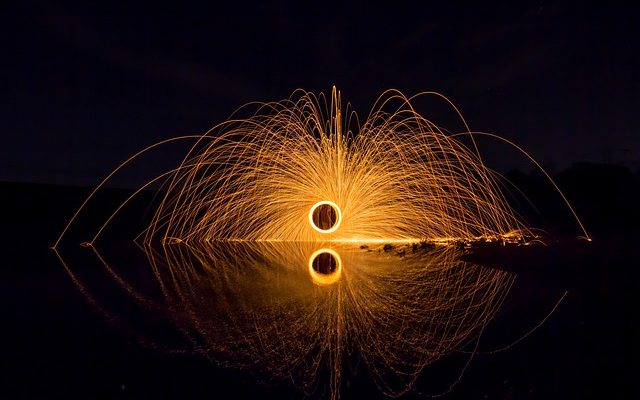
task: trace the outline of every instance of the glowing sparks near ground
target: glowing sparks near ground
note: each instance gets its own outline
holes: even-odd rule
[[[247,119],[230,123],[210,133],[210,138],[195,146],[169,180],[167,192],[145,237],[149,241],[155,236],[177,238],[186,241],[204,241],[233,239],[250,240],[310,241],[325,240],[330,232],[332,241],[352,240],[420,238],[426,239],[453,238],[469,239],[492,235],[499,235],[524,228],[510,210],[491,171],[484,166],[477,155],[456,140],[450,138],[429,121],[413,111],[408,100],[397,94],[385,99],[361,127],[343,121],[339,92],[334,90],[330,106],[308,92],[297,99],[265,105],[257,114]],[[339,212],[338,222],[331,229],[319,229],[312,223],[307,223],[309,208],[317,204],[329,204]]]
[[[141,190],[153,184],[163,183],[162,199],[148,228],[142,235],[146,243],[158,238],[164,241],[195,242],[222,240],[271,241],[446,241],[526,235],[531,233],[508,205],[501,188],[500,177],[483,164],[474,137],[459,113],[466,131],[448,135],[434,123],[416,112],[409,99],[396,91],[388,91],[380,97],[362,126],[354,112],[343,111],[339,92],[334,89],[330,99],[299,90],[289,100],[262,104],[251,117],[226,121],[203,135],[172,139],[151,146],[129,159],[128,163],[144,152],[176,140],[197,140],[180,165],[140,186]],[[311,209],[323,204],[330,205],[337,214],[337,222],[329,228],[320,228],[314,223]],[[90,242],[94,242],[122,206],[105,223]],[[76,214],[53,246],[59,243]],[[470,140],[470,148],[461,142],[462,137]]]

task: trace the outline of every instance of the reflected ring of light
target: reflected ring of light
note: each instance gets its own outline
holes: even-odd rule
[[[326,200],[315,203],[311,208],[308,215],[309,221],[312,227],[317,231],[321,233],[331,233],[337,230],[341,223],[342,218],[342,214],[339,206],[335,203],[331,201]],[[331,207],[336,212],[337,218],[334,224],[328,229],[322,229],[315,224],[314,219],[314,213],[318,207],[322,206],[327,205]]]
[[[311,276],[313,283],[319,286],[327,286],[333,284],[339,280],[341,276],[342,270],[342,261],[338,253],[332,249],[326,248],[321,248],[313,253],[309,258],[308,267],[310,276]],[[323,253],[327,253],[334,257],[336,261],[336,269],[329,274],[325,274],[317,272],[313,267],[313,263],[317,256],[321,255]]]

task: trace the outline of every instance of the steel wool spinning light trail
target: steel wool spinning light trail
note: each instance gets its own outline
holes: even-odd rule
[[[322,106],[322,99],[305,92],[298,100],[265,105],[254,117],[227,125],[211,134],[211,139],[192,156],[188,157],[172,177],[166,195],[147,234],[147,240],[159,233],[164,238],[177,238],[183,241],[240,240],[311,241],[325,240],[346,241],[441,239],[451,238],[464,239],[500,235],[524,228],[508,207],[491,173],[474,153],[444,134],[432,123],[414,112],[406,98],[396,95],[385,100],[355,135],[350,129],[350,118],[343,122],[339,93],[334,89],[330,107]],[[318,206],[328,206],[328,212],[338,214],[334,221],[327,221],[325,230],[315,225],[312,214]],[[383,110],[397,100],[399,108],[390,113]]]
[[[501,178],[483,163],[474,138],[481,135],[504,140],[539,166],[522,148],[493,134],[472,132],[452,102],[434,92],[457,112],[466,130],[451,135],[414,110],[410,99],[395,90],[383,93],[362,125],[353,111],[343,110],[339,92],[334,88],[330,98],[298,90],[286,101],[258,104],[258,110],[248,118],[229,119],[202,135],[177,137],[154,144],[133,155],[103,180],[78,209],[54,244],[54,250],[95,193],[116,173],[144,153],[160,146],[184,140],[195,141],[179,165],[148,181],[121,203],[97,230],[88,244],[92,245],[127,203],[145,189],[161,183],[158,202],[147,227],[138,235],[164,299],[154,303],[121,278],[93,248],[98,259],[117,282],[142,304],[160,304],[196,352],[227,365],[263,369],[273,376],[289,379],[309,394],[323,375],[329,378],[328,396],[339,398],[343,365],[355,349],[381,391],[395,397],[410,391],[421,370],[450,353],[470,350],[466,368],[476,351],[480,337],[506,297],[514,278],[511,274],[462,261],[460,248],[447,243],[478,240],[525,241],[535,235],[510,207],[501,189]],[[567,200],[547,175],[565,202],[586,238],[587,233]],[[60,256],[61,263],[84,294],[84,287]]]
[[[166,190],[151,222],[141,236],[148,242],[157,239],[182,242],[228,240],[265,241],[327,241],[408,242],[420,240],[445,241],[527,235],[531,234],[508,205],[501,190],[498,176],[483,164],[472,133],[458,112],[467,131],[450,136],[435,124],[415,111],[409,98],[396,91],[387,91],[378,100],[365,122],[360,126],[354,112],[342,111],[340,93],[334,88],[329,103],[326,97],[299,90],[288,100],[262,104],[254,115],[244,119],[232,119],[217,126],[205,134],[170,139],[144,149],[119,167],[114,173],[142,153],[162,144],[185,139],[196,139],[195,143],[179,166],[149,181],[140,190],[162,181]],[[90,243],[98,237],[124,204],[103,225]],[[76,213],[54,245],[58,244],[78,214]],[[472,149],[459,140],[461,135],[469,136]]]

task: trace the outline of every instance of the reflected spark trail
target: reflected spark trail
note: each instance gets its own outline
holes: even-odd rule
[[[437,246],[414,252],[408,247],[388,252],[361,248],[355,244],[272,242],[213,242],[193,245],[181,244],[144,247],[152,274],[161,289],[163,299],[146,299],[142,289],[134,288],[117,274],[117,267],[108,263],[93,247],[99,263],[109,270],[114,282],[144,308],[160,310],[174,323],[194,351],[221,365],[255,370],[262,376],[291,381],[306,394],[318,393],[334,398],[339,398],[345,363],[363,362],[380,390],[387,395],[398,396],[410,391],[422,370],[444,356],[474,346],[484,328],[495,315],[511,286],[515,276],[507,272],[474,265],[460,260],[460,250],[453,246]],[[328,250],[342,259],[340,273],[329,282],[318,283],[309,265],[318,252]],[[449,387],[445,382],[433,382],[433,387]]]

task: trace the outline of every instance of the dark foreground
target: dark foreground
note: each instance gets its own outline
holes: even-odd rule
[[[179,353],[147,344],[132,332],[105,318],[74,285],[53,252],[48,249],[60,228],[78,204],[84,191],[79,189],[9,184],[3,184],[0,192],[4,197],[2,242],[3,258],[0,280],[1,335],[3,345],[0,398],[303,398],[302,394],[288,382],[264,381],[265,377],[218,366],[196,355]],[[486,261],[518,275],[513,289],[497,319],[486,329],[480,348],[489,350],[513,341],[541,321],[564,293],[569,292],[548,320],[528,337],[507,351],[475,357],[460,382],[445,399],[513,399],[634,398],[636,374],[633,352],[637,315],[631,290],[638,262],[636,238],[632,232],[618,231],[596,237],[586,250],[561,243],[551,249],[523,254],[492,255],[480,254]],[[438,393],[442,386],[457,375],[450,371],[460,369],[460,357],[455,355],[426,369],[416,383],[416,390],[425,393]],[[361,365],[356,375],[343,377],[342,398],[382,398]],[[96,282],[109,279],[100,269],[83,271],[85,278]],[[134,218],[113,229],[117,233],[137,228]],[[106,205],[124,194],[110,191],[102,200]],[[76,249],[81,240],[72,237],[67,245]],[[85,217],[88,221],[101,219],[94,212]],[[409,393],[406,398],[418,398],[419,394]],[[131,256],[131,268],[135,268],[135,256]],[[130,215],[142,214],[140,207]]]

